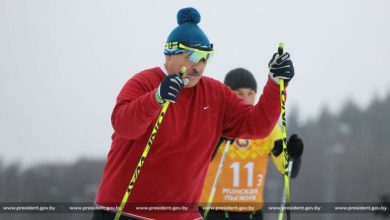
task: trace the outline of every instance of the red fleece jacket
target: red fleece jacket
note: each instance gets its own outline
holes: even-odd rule
[[[180,93],[175,104],[170,105],[163,120],[126,205],[123,215],[145,217],[140,219],[197,219],[201,217],[197,212],[197,202],[200,196],[208,165],[216,144],[220,136],[235,138],[257,139],[266,137],[271,132],[278,120],[280,112],[279,86],[270,80],[266,84],[262,95],[255,106],[245,104],[231,89],[220,82],[204,75],[196,86],[189,88],[184,88]],[[96,196],[96,203],[101,206],[110,207],[119,206],[137,164],[145,147],[161,109],[154,99],[155,91],[166,74],[159,67],[145,70],[135,75],[125,84],[117,98],[117,102],[112,115],[112,123],[114,130],[111,147],[103,173],[102,180]],[[193,210],[170,210],[168,206],[183,206]],[[143,207],[159,209],[159,211],[145,211]]]

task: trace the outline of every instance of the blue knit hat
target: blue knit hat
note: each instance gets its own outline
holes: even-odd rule
[[[198,11],[195,8],[190,7],[184,8],[179,10],[177,14],[177,21],[179,25],[168,35],[167,43],[174,42],[179,42],[184,44],[190,47],[199,47],[210,48],[212,47],[205,33],[201,30],[197,24],[201,21],[201,17]],[[164,53],[167,54],[177,54],[173,51],[165,50]]]

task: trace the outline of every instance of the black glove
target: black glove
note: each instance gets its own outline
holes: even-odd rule
[[[302,139],[300,138],[295,134],[294,134],[290,136],[290,138],[287,143],[287,152],[289,156],[289,157],[293,159],[291,172],[290,177],[295,179],[298,175],[300,170],[301,162],[301,156],[303,152],[304,145]],[[283,152],[283,142],[280,138],[279,140],[275,141],[273,151],[272,149],[272,154],[277,157],[278,156]]]
[[[166,101],[169,101],[175,103],[178,95],[181,90],[185,85],[184,81],[182,77],[184,73],[182,69],[181,73],[169,75],[164,78],[156,91],[155,96],[157,102],[161,105],[165,104]]]
[[[293,134],[292,136],[291,134],[289,141],[288,139],[287,148],[288,155],[294,159],[296,159],[300,158],[303,152],[304,146],[303,142],[301,138],[299,138],[297,134]]]
[[[270,61],[268,65],[270,70],[270,76],[275,83],[279,84],[279,79],[284,79],[286,84],[287,83],[293,78],[294,74],[294,69],[292,61],[290,59],[290,54],[288,53],[281,54],[277,53],[275,53]]]
[[[290,178],[296,178],[298,176],[300,169],[301,163],[301,161],[302,163],[301,158],[296,158],[298,159],[294,159],[292,163],[293,163],[292,166],[290,176]]]
[[[276,140],[274,143],[274,146],[272,150],[272,154],[276,157],[278,157],[283,151],[283,141],[282,139],[278,139],[280,140]]]
[[[290,138],[287,143],[287,152],[290,157],[294,159],[300,158],[303,152],[303,149],[304,147],[302,139],[300,138],[295,134],[294,134],[290,136]],[[273,150],[272,151],[273,155],[277,157],[281,153],[283,152],[283,142],[280,138],[279,140],[275,141]]]

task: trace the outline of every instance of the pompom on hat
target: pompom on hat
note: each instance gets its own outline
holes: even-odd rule
[[[201,17],[199,13],[196,9],[191,7],[186,7],[188,8],[183,8],[178,11],[177,16],[177,20],[178,26],[172,30],[167,39],[166,43],[177,42],[183,43],[187,46],[192,47],[205,48],[209,49],[213,47],[212,46],[209,41],[205,34],[198,25],[201,19]],[[173,51],[165,50],[164,53],[167,54],[172,54]]]

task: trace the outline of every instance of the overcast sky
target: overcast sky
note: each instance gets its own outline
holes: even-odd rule
[[[25,164],[48,161],[53,162],[66,162],[82,157],[105,157],[110,147],[112,130],[110,118],[117,94],[125,82],[138,71],[163,64],[163,46],[170,31],[176,27],[176,12],[183,7],[193,6],[199,10],[202,17],[200,26],[215,45],[215,56],[208,65],[205,74],[221,81],[231,68],[244,67],[254,73],[261,89],[267,78],[267,64],[280,41],[284,42],[292,57],[297,72],[288,89],[287,111],[296,105],[302,121],[316,117],[325,104],[334,112],[341,108],[343,103],[350,98],[362,107],[367,106],[374,95],[383,96],[390,91],[390,73],[388,65],[390,58],[389,1],[384,0],[314,1],[309,0],[279,1],[135,1],[24,0],[0,0],[0,159],[7,161],[21,161]]]

